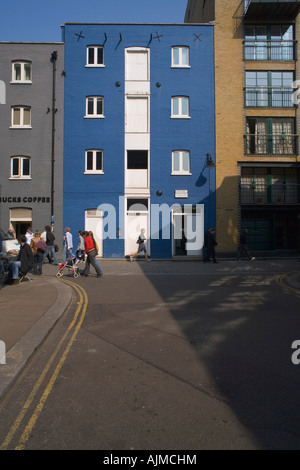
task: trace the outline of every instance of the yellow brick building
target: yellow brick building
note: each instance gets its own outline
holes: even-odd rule
[[[258,255],[296,255],[300,248],[300,168],[298,152],[299,119],[298,114],[298,94],[295,87],[300,77],[297,65],[299,57],[298,46],[300,23],[300,0],[288,1],[268,0],[189,0],[186,8],[185,23],[214,23],[216,143],[216,224],[219,254],[236,255],[240,233],[243,228],[248,228],[248,245],[252,253]]]

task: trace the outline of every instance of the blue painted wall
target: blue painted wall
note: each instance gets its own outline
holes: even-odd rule
[[[213,26],[207,25],[113,24],[65,24],[62,31],[65,44],[65,109],[64,152],[64,226],[69,226],[74,236],[75,247],[77,231],[84,228],[84,211],[105,203],[114,204],[118,215],[119,197],[124,195],[124,99],[125,47],[149,47],[150,51],[151,117],[150,122],[150,137],[151,204],[205,204],[205,225],[215,225],[215,170],[206,167],[206,153],[215,154],[214,87]],[[100,148],[104,153],[104,175],[84,175],[85,149]],[[172,150],[190,150],[191,160],[191,176],[171,176],[172,165],[171,156]],[[84,119],[87,95],[104,95],[104,119]],[[171,119],[171,97],[177,95],[190,96],[190,119]],[[171,67],[171,46],[188,46],[190,50],[190,68],[175,69]],[[105,49],[104,56],[105,68],[86,68],[86,49],[88,45],[103,45]],[[124,257],[124,239],[105,239],[103,247],[103,257]],[[151,257],[171,257],[171,240],[151,240]],[[188,199],[174,199],[175,189],[188,189]],[[163,191],[161,198],[156,195],[157,189]],[[120,81],[120,88],[114,85]],[[156,82],[162,84],[158,89]]]

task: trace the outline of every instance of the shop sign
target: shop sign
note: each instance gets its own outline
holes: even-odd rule
[[[26,196],[22,197],[18,196],[11,196],[5,197],[7,196],[1,196],[0,199],[0,203],[46,203],[50,203],[50,197]]]

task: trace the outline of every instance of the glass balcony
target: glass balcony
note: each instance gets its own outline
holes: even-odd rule
[[[283,181],[276,181],[271,184],[263,183],[258,183],[254,181],[251,183],[241,183],[240,188],[240,201],[242,205],[258,205],[262,204],[273,205],[282,205],[280,204],[292,205],[300,203],[300,185],[295,183],[291,183]]]
[[[244,40],[244,60],[259,61],[291,61],[295,60],[295,55],[296,41],[290,40]]]
[[[247,134],[245,137],[245,155],[276,155],[280,156],[285,155],[298,155],[298,136],[291,134]]]
[[[289,87],[264,87],[245,87],[245,107],[254,107],[287,108],[291,108],[295,106],[292,99],[294,90]]]

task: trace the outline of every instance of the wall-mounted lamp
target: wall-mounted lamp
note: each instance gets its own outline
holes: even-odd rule
[[[116,87],[120,87],[121,85],[121,83],[120,82],[116,82],[115,85]]]
[[[209,167],[214,167],[215,165],[215,164],[210,154],[208,152],[206,155],[206,166]]]
[[[163,192],[162,190],[157,190],[156,193],[157,196],[160,197],[162,196]]]
[[[161,87],[161,83],[159,82],[157,82],[156,85],[157,88],[160,88]]]

